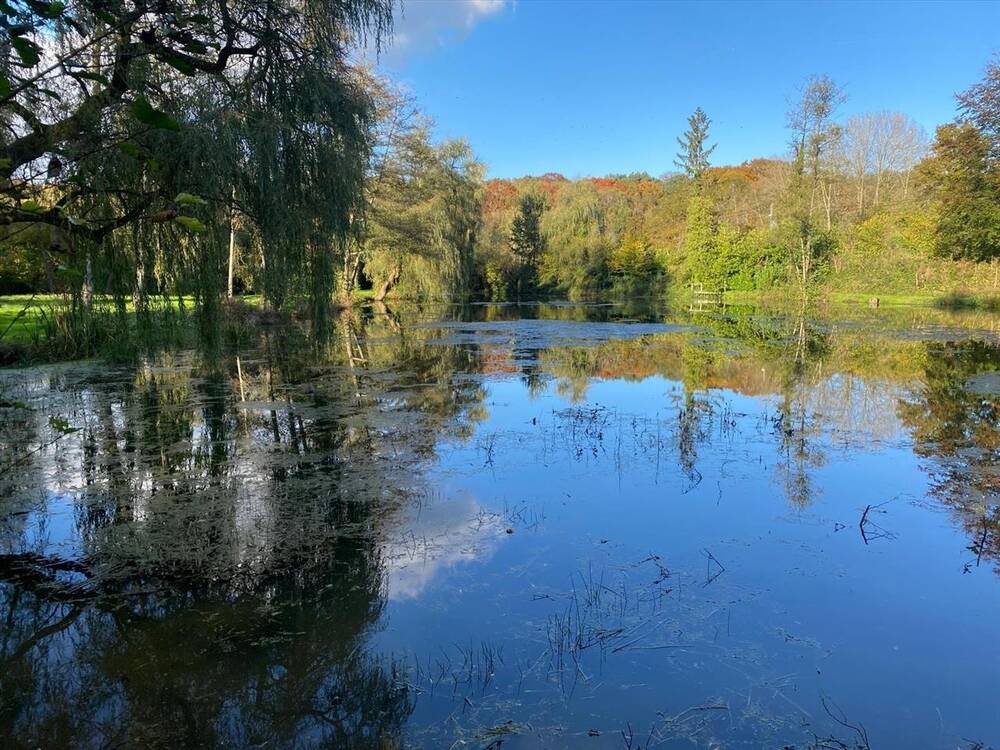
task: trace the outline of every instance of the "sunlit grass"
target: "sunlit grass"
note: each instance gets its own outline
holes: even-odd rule
[[[0,334],[4,334],[1,341],[24,343],[33,341],[40,333],[43,314],[64,305],[63,299],[57,295],[11,295],[0,297]]]
[[[946,292],[894,293],[886,294],[875,292],[845,292],[821,290],[814,295],[816,300],[835,304],[868,305],[872,299],[878,299],[878,307],[919,307],[957,309],[970,309],[992,311],[1000,309],[1000,296],[991,294]],[[787,289],[782,291],[728,291],[724,293],[724,302],[769,305],[786,305],[790,298]]]
[[[68,298],[58,294],[33,294],[0,296],[0,343],[27,345],[39,343],[45,334],[44,322],[68,307]],[[156,296],[149,299],[151,307],[178,310],[178,298],[174,296]],[[262,294],[241,295],[237,299],[240,303],[253,307],[260,307],[264,304]],[[96,296],[94,302],[96,308],[107,309],[113,304],[110,297]],[[358,301],[367,301],[373,299],[373,290],[357,290],[353,297]],[[184,305],[192,310],[197,302],[193,296],[183,296]],[[130,300],[126,305],[126,311],[131,314],[135,310]]]

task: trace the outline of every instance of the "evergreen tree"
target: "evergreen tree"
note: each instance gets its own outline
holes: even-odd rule
[[[533,287],[536,279],[539,256],[543,248],[543,241],[540,228],[540,221],[544,206],[544,200],[539,196],[530,193],[522,196],[517,214],[512,223],[509,241],[511,251],[517,260],[518,266],[516,283],[518,300],[522,293]]]
[[[688,119],[688,130],[677,140],[682,150],[678,153],[674,163],[691,179],[698,181],[709,165],[707,160],[716,147],[716,143],[708,147],[707,142],[711,121],[703,110],[699,107]]]

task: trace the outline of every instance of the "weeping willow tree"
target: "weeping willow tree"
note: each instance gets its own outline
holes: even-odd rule
[[[430,123],[417,112],[410,101],[383,81],[372,80],[379,111],[376,144],[367,182],[364,232],[357,246],[357,261],[374,285],[376,300],[391,296],[415,299],[452,299],[465,297],[471,288],[477,232],[480,224],[480,197],[485,170],[464,140],[450,140],[436,145],[430,139]],[[344,274],[349,283],[353,280],[350,268]]]
[[[94,288],[112,294],[122,307],[129,294],[141,310],[148,293],[195,294],[209,331],[226,281],[225,264],[233,221],[237,216],[251,253],[256,285],[276,309],[306,299],[320,325],[328,317],[335,269],[347,243],[360,228],[365,205],[363,187],[369,160],[375,106],[360,76],[346,61],[351,42],[371,38],[377,46],[390,31],[392,0],[183,0],[70,1],[2,0],[0,50],[0,219],[6,243],[19,232],[45,227],[51,242],[40,251],[46,263],[70,271],[74,303],[85,304]]]

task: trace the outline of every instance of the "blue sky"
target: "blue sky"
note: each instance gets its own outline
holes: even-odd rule
[[[849,98],[840,115],[888,108],[910,114],[928,130],[954,117],[954,94],[979,79],[984,65],[1000,48],[1000,2],[684,3],[576,0],[409,0],[397,25],[397,39],[379,61],[380,68],[411,91],[442,137],[466,137],[493,176],[506,177],[557,171],[570,177],[641,171],[657,175],[672,170],[677,139],[691,110],[700,105],[713,118],[714,164],[736,164],[752,157],[783,155],[787,136],[783,126],[789,100],[808,74],[827,73],[846,89]]]

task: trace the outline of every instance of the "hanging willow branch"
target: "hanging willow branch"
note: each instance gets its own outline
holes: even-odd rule
[[[328,273],[363,209],[363,187],[375,107],[358,74],[345,60],[349,43],[372,37],[377,48],[391,30],[392,0],[281,0],[264,4],[249,0],[131,0],[118,5],[95,0],[48,3],[37,0],[0,0],[0,226],[6,239],[21,226],[52,227],[52,248],[67,266],[82,268],[83,257],[98,258],[97,248],[110,248],[112,265],[164,270],[163,278],[181,279],[204,301],[218,292],[217,265],[219,238],[234,210],[239,212],[251,242],[261,249],[264,293],[274,305],[283,305],[304,277]],[[155,275],[137,271],[134,291],[142,294]],[[329,296],[332,280],[304,286],[314,295]],[[143,231],[119,231],[140,224]]]

